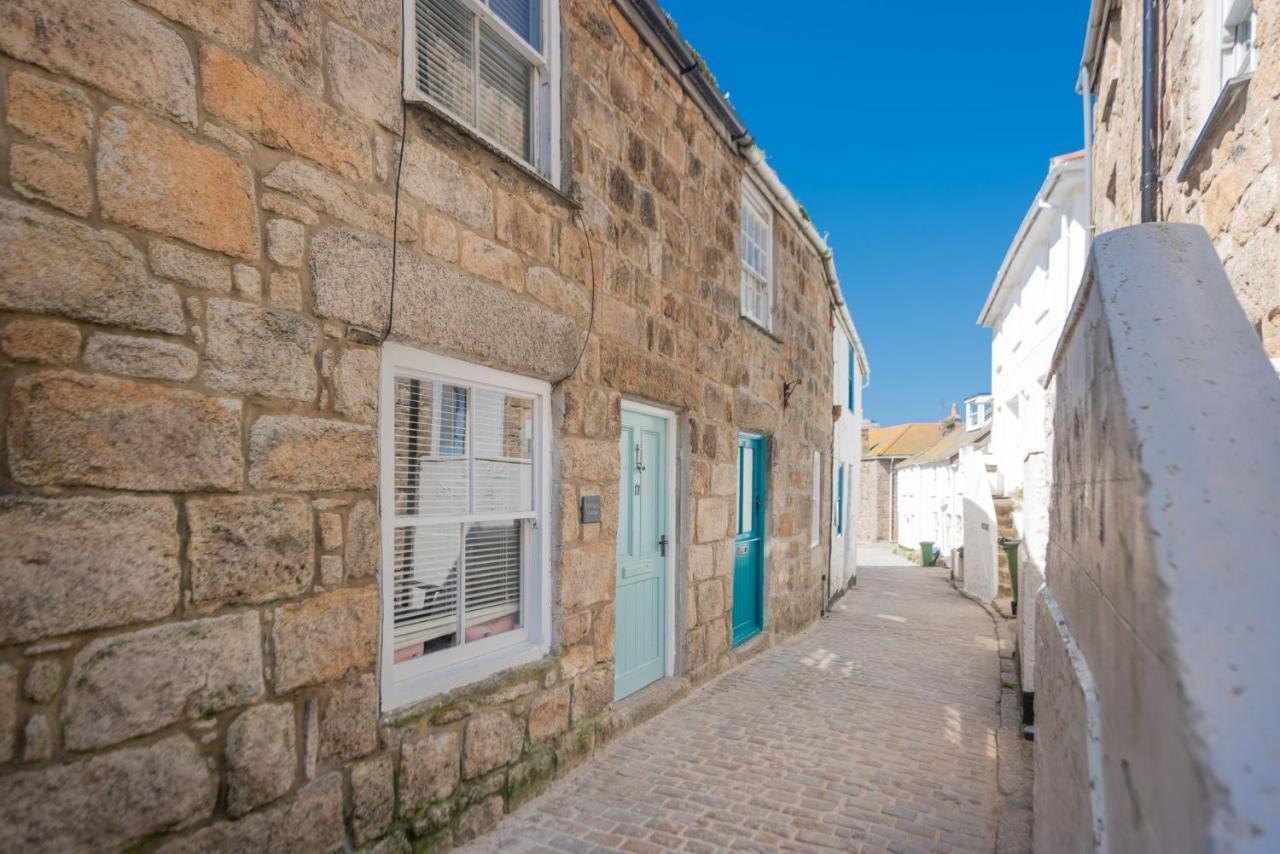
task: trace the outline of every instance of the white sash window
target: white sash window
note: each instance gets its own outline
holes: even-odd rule
[[[383,350],[381,449],[382,462],[383,640],[384,696],[388,708],[398,706],[545,653],[545,547],[539,522],[547,505],[544,472],[548,388],[545,383],[473,366],[396,345],[387,345]]]
[[[554,183],[559,183],[559,55],[558,0],[406,0],[407,19],[412,23],[406,34],[405,59],[406,99],[426,102],[453,118],[491,145],[523,163]]]
[[[1254,71],[1257,65],[1256,29],[1256,14],[1253,3],[1248,0],[1222,0],[1221,45],[1221,86],[1236,78]]]
[[[773,280],[773,215],[771,207],[761,192],[748,180],[743,183],[740,236],[741,284],[741,311],[743,315],[767,330],[772,330]]]

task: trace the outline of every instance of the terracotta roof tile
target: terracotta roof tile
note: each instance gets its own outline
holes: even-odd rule
[[[938,422],[926,422],[895,425],[870,430],[864,445],[863,458],[892,458],[909,457],[931,446],[941,438],[942,432]]]

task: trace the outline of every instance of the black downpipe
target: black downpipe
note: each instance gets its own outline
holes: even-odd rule
[[[1155,11],[1155,0],[1143,0],[1143,48],[1142,105],[1141,222],[1148,223],[1157,221],[1156,202],[1156,139],[1158,26]]]

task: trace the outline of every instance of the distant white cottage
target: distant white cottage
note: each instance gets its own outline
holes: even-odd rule
[[[1008,503],[1012,511],[1012,534],[1023,541],[1019,549],[1020,601],[1031,603],[1043,584],[1048,539],[1054,386],[1047,384],[1051,361],[1081,281],[1088,252],[1088,201],[1083,151],[1052,158],[1046,179],[1025,216],[1000,269],[979,318],[979,323],[992,330],[992,397],[994,405],[990,451],[995,470],[990,480],[996,506]],[[1034,691],[1034,608],[1028,607],[1021,613],[1023,691]]]
[[[942,434],[933,445],[897,464],[897,500],[899,544],[916,549],[923,541],[932,543],[936,552],[949,559],[954,550],[964,545],[966,481],[964,471],[970,464],[970,457],[983,457],[989,439],[990,395],[978,395],[966,399],[964,419],[954,407],[951,416],[941,424]]]

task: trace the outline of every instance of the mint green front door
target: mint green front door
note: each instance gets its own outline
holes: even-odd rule
[[[621,465],[617,554],[615,699],[620,699],[664,676],[666,645],[667,488],[667,420],[623,409],[619,448]]]

